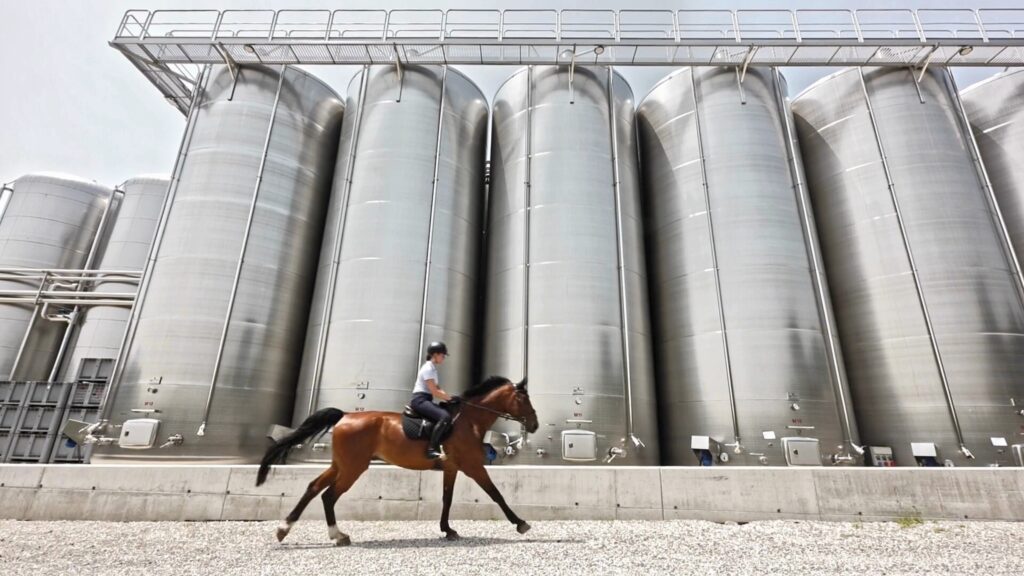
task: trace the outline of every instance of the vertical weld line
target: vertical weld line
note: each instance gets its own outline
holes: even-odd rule
[[[523,247],[524,271],[522,305],[523,331],[522,369],[524,380],[529,374],[529,320],[530,260],[531,210],[532,150],[533,76],[534,69],[532,65],[527,67],[526,140],[526,151],[524,193],[524,243]]]
[[[446,103],[447,80],[448,66],[444,65],[442,69],[442,74],[437,125],[437,134],[432,179],[431,197],[426,251],[424,268],[423,293],[420,322],[419,339],[415,368],[419,368],[419,360],[423,353],[426,325],[426,321],[433,250],[433,243],[436,214],[440,158],[444,125],[444,115]]]
[[[327,342],[330,330],[330,320],[337,287],[336,284],[339,273],[341,252],[347,218],[347,214],[351,193],[354,169],[369,80],[370,69],[369,65],[364,65],[362,70],[359,90],[358,101],[343,182],[343,189],[340,204],[340,211],[333,246],[328,281],[325,287],[325,298],[313,367],[313,379],[310,389],[306,417],[312,414],[319,398],[322,381]]]

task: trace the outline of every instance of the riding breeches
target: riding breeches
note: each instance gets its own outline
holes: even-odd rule
[[[450,421],[450,414],[445,410],[433,402],[431,394],[421,393],[414,393],[409,406],[418,413],[435,422]]]

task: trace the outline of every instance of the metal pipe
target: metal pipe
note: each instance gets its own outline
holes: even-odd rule
[[[76,292],[61,290],[0,290],[0,297],[4,297],[17,300],[22,302],[33,303],[37,300],[50,302],[54,298],[62,299],[74,302],[92,297],[107,298],[120,298],[126,300],[134,299],[134,295],[129,293],[108,293]]]
[[[614,70],[610,64],[607,68],[607,84],[606,88],[608,104],[609,124],[609,133],[611,144],[612,188],[614,203],[617,268],[621,332],[622,336],[623,376],[627,437],[634,437],[634,427],[632,389],[632,376],[630,356],[629,320],[625,271],[625,254],[623,242],[623,227],[618,145],[617,115],[615,111],[614,88]]]
[[[101,299],[84,301],[80,299],[43,298],[40,302],[51,305],[74,306],[116,306],[131,307],[133,303],[133,299],[109,300],[105,300]],[[0,303],[9,304],[33,304],[32,298],[18,297],[5,297],[0,292]]]
[[[354,167],[367,91],[370,70],[369,66],[363,66],[359,92],[359,103],[357,107],[344,178],[344,188],[340,202],[340,211],[332,254],[331,262],[324,306],[321,316],[321,323],[317,343],[317,351],[314,359],[313,376],[307,408],[307,417],[313,413],[317,401],[322,380],[330,320],[335,294],[337,278],[339,273],[341,252],[353,178]]]
[[[75,269],[41,268],[36,269],[30,268],[4,268],[0,267],[0,277],[4,277],[5,274],[17,274],[19,277],[24,276],[40,275],[46,273],[54,277],[61,277],[66,281],[68,276],[72,280],[80,279],[76,276],[90,277],[88,278],[113,275],[118,276],[127,276],[138,278],[142,277],[142,272],[135,270],[97,270]]]
[[[1024,305],[1024,281],[1018,256],[1011,239],[1004,217],[996,199],[993,187],[987,171],[981,158],[979,148],[957,88],[955,79],[949,69],[945,68],[943,74],[945,85],[955,105],[955,110],[959,126],[971,155],[980,182],[985,192],[985,196],[998,229],[998,235],[1005,254],[1009,261],[1015,286],[1023,307]]]
[[[697,84],[695,74],[695,69],[691,67],[690,72],[694,111],[694,121],[701,172],[701,179],[705,202],[715,291],[719,320],[721,329],[726,378],[736,451],[741,450],[741,441],[729,345],[721,288],[721,283],[714,229],[706,162],[703,146],[703,136],[700,118]]]
[[[446,103],[446,85],[448,68],[445,64],[442,69],[442,75],[440,101],[437,126],[437,135],[433,170],[430,208],[424,278],[420,323],[419,344],[417,349],[416,368],[418,368],[424,345],[431,265],[435,222],[437,193],[442,136],[444,127],[444,110]]]
[[[850,415],[846,391],[848,384],[843,371],[833,314],[825,284],[822,259],[818,251],[818,241],[815,233],[816,229],[810,209],[810,201],[801,169],[798,163],[799,154],[796,148],[796,141],[790,113],[786,105],[786,96],[782,89],[782,77],[777,67],[772,68],[778,109],[786,141],[786,150],[798,208],[801,218],[801,228],[811,264],[811,277],[816,296],[816,304],[825,329],[826,358],[830,368],[830,373],[837,404],[844,441],[847,447],[859,452],[861,448],[854,442],[852,419]]]
[[[13,196],[13,187],[9,184],[4,184],[0,190],[0,222],[1,222],[8,206]]]
[[[160,216],[153,241],[150,247],[137,296],[129,316],[129,323],[124,333],[108,384],[104,391],[98,422],[104,423],[108,420],[112,405],[111,400],[120,386],[127,357],[137,332],[140,312],[149,288],[152,270],[162,242],[174,201],[197,120],[199,105],[211,72],[211,65],[206,65],[202,69],[193,90],[185,126],[167,193],[162,204]]]
[[[523,325],[522,376],[525,380],[529,374],[529,305],[530,271],[531,196],[532,164],[533,98],[533,65],[527,67],[526,137],[525,141],[526,151],[525,163],[524,202],[524,252],[522,309]]]
[[[124,197],[124,191],[115,186],[109,197],[96,231],[84,266],[86,270],[93,268],[101,245],[106,236],[107,231],[115,205],[119,205],[118,196]],[[68,317],[68,324],[65,329],[62,340],[46,381],[53,382],[63,361],[69,343],[80,314],[79,306],[75,305]],[[85,287],[83,282],[76,287],[75,292],[81,292]]]
[[[279,75],[279,80],[272,108],[261,155],[238,258],[231,289],[208,392],[208,396],[205,406],[201,422],[196,435],[201,437],[205,435],[205,428],[208,422],[216,387],[217,380],[219,376],[231,320],[236,300],[247,249],[253,224],[274,127],[277,119],[277,112],[287,70],[287,65],[281,65]]]
[[[35,304],[30,321],[24,333],[15,357],[12,363],[8,380],[14,380],[21,361],[40,311],[40,299],[39,294],[41,294],[46,284],[47,276],[44,274],[39,286],[35,300]]]
[[[919,274],[900,206],[884,147],[878,130],[878,126],[864,76],[863,68],[858,68],[858,73],[869,119],[879,154],[900,232],[901,237],[905,247],[916,291],[918,296],[927,330],[953,426],[961,451],[966,454],[970,454],[965,445],[964,438],[939,347]]]

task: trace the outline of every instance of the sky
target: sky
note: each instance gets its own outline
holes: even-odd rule
[[[184,126],[184,116],[163,100],[159,92],[119,53],[107,45],[127,9],[228,9],[491,8],[696,9],[847,8],[1007,8],[1021,0],[915,0],[910,2],[877,0],[846,1],[836,0],[734,0],[730,2],[681,0],[556,1],[520,0],[492,1],[395,0],[391,2],[303,0],[0,0],[0,152],[0,182],[8,182],[30,171],[64,172],[112,186],[138,174],[170,173]],[[631,84],[638,101],[673,67],[618,68]],[[493,66],[463,68],[489,98],[516,67]],[[791,96],[830,71],[822,68],[784,68]],[[355,69],[350,67],[316,68],[312,71],[342,94]],[[959,85],[963,88],[998,71],[991,69],[966,69],[955,72]]]

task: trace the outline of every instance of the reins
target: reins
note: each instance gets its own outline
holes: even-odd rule
[[[458,403],[471,407],[495,414],[500,418],[507,420],[519,422],[521,424],[525,424],[526,419],[521,417],[516,417],[504,412],[496,410],[462,399]]]

